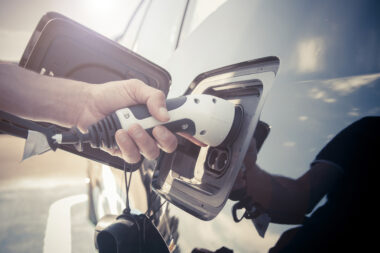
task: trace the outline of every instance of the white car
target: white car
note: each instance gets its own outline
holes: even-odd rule
[[[368,115],[380,115],[379,88],[380,73],[379,28],[378,5],[372,1],[362,1],[354,3],[342,3],[338,1],[309,2],[299,1],[294,2],[233,0],[229,1],[197,1],[193,0],[165,1],[142,1],[138,4],[123,33],[115,39],[118,43],[159,66],[163,73],[169,73],[171,86],[155,86],[166,91],[169,99],[194,92],[215,94],[223,98],[253,97],[257,91],[257,98],[253,106],[244,106],[245,111],[253,123],[245,125],[247,136],[251,137],[260,118],[272,126],[271,133],[259,153],[258,163],[270,173],[280,174],[295,178],[303,174],[319,150],[340,130],[358,118]],[[153,192],[151,185],[157,166],[157,161],[144,161],[143,165],[133,174],[128,196],[131,208],[135,211],[144,213],[149,209],[154,214],[152,219],[172,252],[188,252],[197,247],[213,250],[225,246],[239,252],[265,252],[275,244],[281,233],[292,225],[286,224],[271,224],[263,239],[256,231],[251,222],[234,223],[231,214],[232,202],[218,195],[203,189],[198,199],[203,199],[202,204],[210,202],[210,207],[195,207],[190,199],[184,200],[162,186],[167,186],[165,179]],[[63,149],[99,162],[89,162],[89,217],[95,223],[106,214],[119,214],[124,210],[126,197],[125,180],[122,162],[100,151],[89,149],[79,153],[75,148],[68,146]],[[179,179],[192,186],[202,183],[196,173],[204,168],[196,163],[203,151],[195,150],[183,152],[178,150],[179,161],[173,159],[171,182]],[[128,70],[114,76],[139,78],[148,83],[154,83],[142,73],[137,74]],[[236,79],[240,82],[259,80],[255,85],[240,86],[238,92],[234,86]],[[219,194],[224,188],[231,189],[233,180],[215,186]],[[92,80],[90,75],[82,80],[101,82],[118,78],[111,75],[103,80]],[[219,201],[214,205],[206,196],[211,193],[213,197],[217,196]],[[159,196],[158,192],[182,208],[171,205]],[[258,76],[259,71],[272,73],[270,77]],[[248,142],[242,139],[240,143],[244,152]],[[240,69],[241,63],[248,63],[248,68]],[[219,82],[223,82],[223,89],[217,90]],[[260,66],[263,60],[272,64]],[[277,74],[278,59],[282,62]],[[59,72],[45,68],[58,76]],[[180,142],[181,147],[191,147]],[[195,173],[187,175],[188,170]]]

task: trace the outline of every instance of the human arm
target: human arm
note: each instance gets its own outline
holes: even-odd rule
[[[151,114],[160,121],[166,121],[170,119],[166,109],[165,96],[162,92],[147,85],[137,80],[118,81],[97,85],[71,80],[40,75],[12,64],[0,63],[0,109],[27,119],[49,122],[68,127],[76,126],[82,130],[86,129],[92,124],[103,118],[108,114],[115,110],[137,104],[146,104]],[[137,123],[127,130],[119,130],[116,134],[116,140],[121,150],[108,151],[124,158],[127,162],[134,163],[139,161],[141,152],[149,159],[155,159],[159,154],[158,144],[165,152],[171,152],[175,150],[177,143],[177,137],[163,126],[159,126],[153,129],[154,140]]]
[[[255,141],[253,140],[244,162],[246,170],[244,174],[242,172],[235,185],[236,188],[243,187],[246,189],[246,195],[250,197],[252,201],[260,206],[264,211],[268,213],[273,223],[290,224],[298,224],[302,222],[306,213],[310,212],[316,204],[320,201],[322,197],[332,189],[341,176],[340,170],[329,164],[323,163],[318,163],[312,164],[311,168],[303,175],[296,179],[277,175],[273,175],[260,168],[256,163],[256,152]]]
[[[55,123],[68,127],[73,126],[77,120],[77,113],[85,104],[85,100],[80,98],[84,96],[85,90],[90,84],[75,81],[70,81],[63,79],[39,75],[35,73],[21,68],[14,64],[0,63],[0,109],[24,118]]]

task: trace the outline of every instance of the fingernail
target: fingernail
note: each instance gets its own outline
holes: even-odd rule
[[[159,110],[159,115],[160,113],[161,119],[162,119],[166,121],[168,121],[170,118],[170,116],[166,108],[165,107],[161,107]]]

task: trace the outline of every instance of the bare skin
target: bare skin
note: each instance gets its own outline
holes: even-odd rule
[[[130,80],[118,81],[97,85],[66,79],[43,76],[8,63],[0,63],[0,109],[27,119],[50,122],[67,127],[76,126],[83,131],[96,122],[115,110],[137,104],[146,104],[153,117],[160,121],[165,122],[169,120],[169,115],[166,108],[165,97],[164,93],[147,85],[140,81],[134,79]],[[126,130],[119,130],[116,134],[116,140],[119,146],[119,150],[108,150],[111,154],[120,156],[129,163],[137,163],[141,158],[141,152],[147,159],[154,159],[158,157],[160,148],[166,152],[173,152],[177,145],[177,139],[175,135],[162,125],[153,129],[154,140],[141,126],[137,124]]]

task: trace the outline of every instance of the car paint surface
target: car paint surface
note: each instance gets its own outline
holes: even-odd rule
[[[271,132],[258,157],[258,164],[269,172],[296,178],[304,173],[320,149],[336,134],[347,125],[366,115],[380,115],[380,49],[379,4],[375,1],[320,1],[316,2],[294,1],[290,3],[283,1],[249,1],[239,0],[225,2],[215,8],[194,30],[182,36],[176,49],[165,51],[165,56],[159,57],[143,48],[163,48],[164,44],[151,44],[161,35],[148,32],[166,25],[158,21],[144,27],[146,36],[135,50],[145,57],[150,58],[170,72],[173,81],[168,97],[175,97],[183,94],[195,77],[200,73],[237,62],[273,55],[281,59],[280,69],[271,92],[262,111],[261,119],[272,126]],[[222,213],[214,220],[208,223],[202,222],[176,209],[176,215],[180,215],[179,231],[180,235],[179,244],[188,251],[191,247],[202,246],[213,249],[223,245],[233,248],[239,252],[264,252],[274,244],[279,234],[289,226],[271,225],[265,239],[261,240],[249,229],[248,224],[232,224],[226,220],[231,219],[228,203]],[[185,226],[191,224],[200,226],[189,230]],[[229,231],[229,236],[220,231],[221,226]],[[188,12],[183,19],[186,25],[186,17],[197,16]],[[231,237],[231,230],[239,234]],[[150,8],[148,15],[156,10]],[[200,233],[191,233],[195,228]],[[194,12],[196,7],[187,9]],[[198,3],[190,0],[190,5]]]
[[[270,0],[262,1],[236,0],[226,1],[174,1],[151,1],[147,0],[136,17],[135,21],[120,42],[124,45],[168,70],[173,80],[169,97],[182,95],[196,76],[200,73],[242,61],[273,55],[281,59],[280,69],[260,118],[272,126],[271,132],[258,157],[258,164],[268,172],[296,178],[304,173],[320,149],[343,128],[352,122],[366,115],[380,115],[380,17],[380,4],[376,1],[274,1]],[[193,247],[203,247],[214,250],[222,246],[232,248],[237,252],[265,252],[273,246],[279,236],[288,226],[271,224],[264,239],[260,238],[249,221],[234,224],[230,211],[232,202],[228,202],[222,213],[210,222],[201,221],[173,206],[169,208],[170,215],[179,217],[178,244],[182,252],[190,252]],[[125,199],[123,172],[95,164],[91,170],[93,182],[105,186],[110,206],[109,212],[120,212],[124,205],[115,203]],[[148,198],[136,175],[132,181],[140,186],[131,186],[135,190],[131,203],[134,208],[144,212]],[[109,172],[113,173],[113,177],[109,177]],[[115,192],[121,196],[114,197]],[[109,31],[104,27],[102,32]],[[107,34],[110,38],[115,34]]]
[[[272,91],[264,108],[262,119],[274,126],[265,149],[274,149],[278,151],[296,146],[291,139],[297,136],[298,131],[301,127],[310,138],[300,141],[300,147],[314,143],[316,152],[325,142],[327,138],[357,118],[367,115],[379,114],[379,91],[378,87],[380,66],[379,29],[377,13],[380,5],[374,1],[364,1],[347,3],[343,1],[324,1],[316,3],[306,3],[300,0],[290,3],[271,1],[227,1],[208,17],[190,34],[181,42],[168,61],[162,60],[158,63],[167,69],[172,76],[173,82],[169,95],[173,97],[182,95],[196,76],[200,73],[236,62],[274,55],[280,58],[280,69]],[[137,52],[148,58],[150,54],[144,54],[142,41]],[[305,166],[312,158],[309,153],[301,163]],[[151,38],[144,46],[153,47]],[[274,165],[275,159],[267,165]],[[165,25],[158,22],[155,25]],[[279,155],[284,152],[274,152]]]

